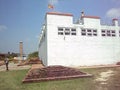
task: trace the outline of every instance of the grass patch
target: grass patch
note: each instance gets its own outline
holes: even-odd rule
[[[23,90],[19,88],[22,88],[22,84],[21,81],[24,77],[28,70],[17,70],[19,71],[15,70],[13,71],[4,71],[0,72],[0,89],[3,90]]]
[[[87,72],[94,75],[94,77],[92,78],[82,78],[67,80],[56,81],[52,81],[36,83],[23,84],[22,81],[28,71],[29,70],[17,70],[5,72],[5,71],[0,72],[0,90],[111,90],[110,88],[112,88],[109,86],[113,86],[113,90],[120,90],[120,89],[117,85],[120,84],[120,79],[118,83],[116,78],[119,78],[119,76],[120,74],[120,73],[116,72],[120,70],[119,66],[116,70],[116,68],[103,68],[85,69],[81,69],[81,71],[86,72]],[[100,72],[107,71],[109,69],[111,69],[115,71],[118,75],[113,76],[113,79],[112,77],[108,83],[111,84],[104,87],[107,88],[108,88],[110,89],[98,89],[102,87],[101,86],[98,81],[97,83],[95,80],[96,77],[98,77]],[[115,88],[115,85],[112,85],[113,84],[112,81],[116,83],[116,86],[118,89]]]

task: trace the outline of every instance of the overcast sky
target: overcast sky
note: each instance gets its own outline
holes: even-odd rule
[[[85,15],[101,16],[102,21],[106,21],[109,22],[112,18],[116,18],[120,19],[120,0],[0,0],[0,51],[1,53],[14,52],[18,53],[19,51],[19,42],[22,41],[23,41],[24,47],[24,53],[28,54],[29,53],[38,50],[38,48],[39,38],[38,38],[41,31],[41,29],[40,29],[43,23],[45,15],[46,12],[50,12],[53,11],[48,9],[48,4],[50,3],[54,5],[54,11],[59,12],[69,13],[73,14],[76,19],[80,17],[80,12],[83,11],[85,12]]]

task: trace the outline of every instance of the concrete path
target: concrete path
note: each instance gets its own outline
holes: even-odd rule
[[[71,67],[79,69],[84,68],[109,68],[116,67],[120,67],[120,65],[113,64],[110,64],[106,65],[99,65],[87,66],[71,66]]]
[[[9,66],[9,70],[19,70],[26,69],[30,69],[32,67],[30,65],[20,66],[16,66],[19,64],[9,63],[8,68]],[[0,66],[0,71],[6,71],[6,67],[7,66],[4,65]]]

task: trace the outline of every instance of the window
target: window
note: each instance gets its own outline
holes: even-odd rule
[[[97,30],[95,29],[82,29],[81,31],[81,35],[84,36],[97,36]]]
[[[106,30],[102,30],[102,33],[106,33]]]
[[[65,28],[65,31],[70,31],[70,29],[69,28]]]
[[[115,30],[101,30],[101,34],[102,36],[115,37],[116,35],[116,34]]]
[[[65,28],[65,35],[70,35],[70,29],[69,28]]]
[[[91,30],[89,29],[87,29],[87,32],[91,32]]]
[[[64,33],[64,32],[63,28],[58,28],[58,35],[63,35]]]
[[[93,30],[93,36],[97,36],[97,30],[95,30],[97,29]]]
[[[113,34],[112,37],[113,37],[117,36]]]
[[[87,33],[88,36],[92,36],[92,33]]]
[[[81,35],[84,36],[86,36],[86,29],[82,29],[81,31]]]
[[[76,29],[73,29],[72,27],[71,31],[75,31],[76,33]]]
[[[93,33],[93,36],[97,36],[97,33]]]
[[[73,29],[72,27],[71,31],[71,35],[76,35],[76,29]]]
[[[58,35],[76,35],[76,28],[63,27],[58,27]]]
[[[101,30],[101,34],[102,36],[106,36],[106,30]]]
[[[98,30],[93,30],[94,33],[98,32],[96,31]]]
[[[112,33],[115,33],[114,29],[113,31],[112,29]]]
[[[87,36],[92,36],[92,30],[91,29],[87,29]]]
[[[111,36],[114,37],[116,36],[116,34],[115,30],[111,30]]]
[[[111,34],[110,30],[107,30],[107,36],[111,36]]]
[[[63,28],[58,28],[58,31],[63,31]]]
[[[76,35],[76,33],[71,33],[71,35]]]
[[[86,36],[86,33],[82,33],[82,36]]]
[[[105,30],[102,30],[102,33],[105,33]]]
[[[82,29],[82,32],[86,32],[86,29]]]
[[[63,35],[63,32],[58,32],[58,35]]]
[[[102,36],[106,36],[106,34],[102,34]]]

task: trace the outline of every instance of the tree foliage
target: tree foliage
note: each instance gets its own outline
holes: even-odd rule
[[[33,52],[28,55],[28,59],[34,58],[38,58],[38,51],[34,51],[36,52]]]

